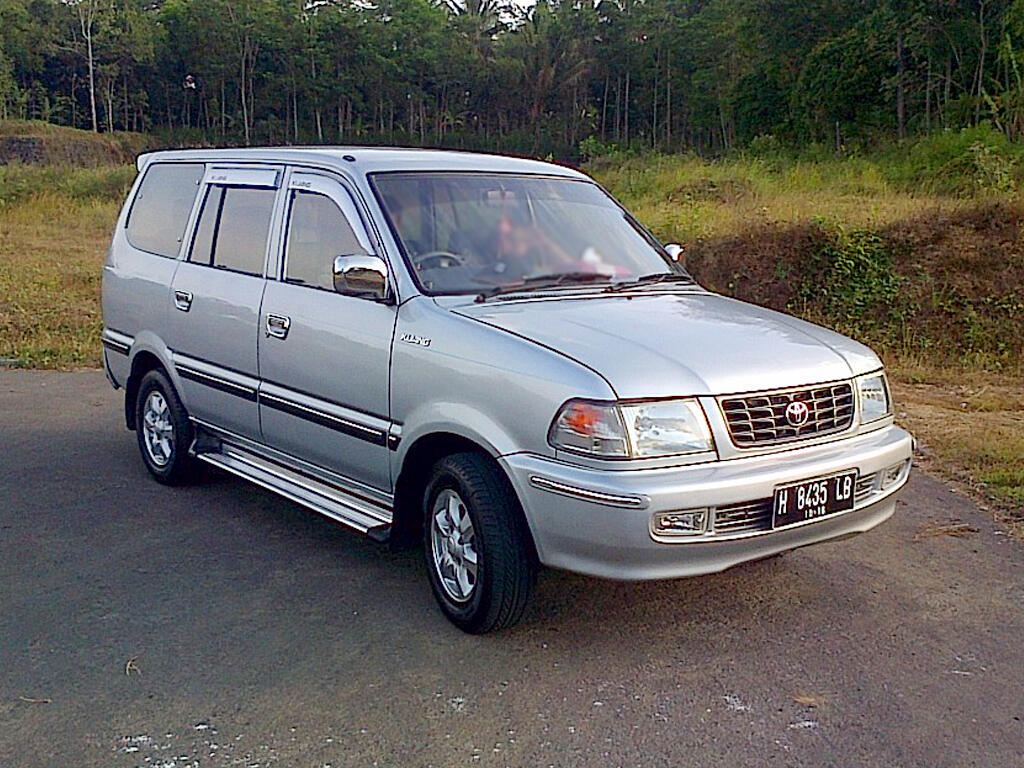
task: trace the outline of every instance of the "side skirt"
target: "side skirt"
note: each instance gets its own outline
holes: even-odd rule
[[[362,496],[302,469],[298,464],[290,465],[280,458],[269,458],[220,434],[212,435],[204,429],[205,425],[197,424],[203,432],[196,441],[192,450],[197,459],[248,480],[379,541],[387,541],[393,516],[390,504]]]

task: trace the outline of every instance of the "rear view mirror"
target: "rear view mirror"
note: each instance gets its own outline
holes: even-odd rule
[[[675,243],[665,245],[665,250],[674,262],[682,262],[684,254],[684,249],[682,245]]]
[[[388,299],[387,278],[388,272],[386,263],[380,257],[371,255],[346,255],[336,257],[333,264],[333,278],[334,290],[340,294],[383,302]]]

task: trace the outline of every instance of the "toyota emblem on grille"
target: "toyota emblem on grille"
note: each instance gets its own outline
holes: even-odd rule
[[[793,401],[787,407],[785,411],[785,415],[788,422],[795,427],[800,427],[804,425],[808,422],[810,414],[810,410],[806,403],[799,401]]]

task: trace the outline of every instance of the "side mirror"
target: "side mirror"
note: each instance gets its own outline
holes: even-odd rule
[[[684,249],[682,245],[675,243],[665,245],[665,250],[674,262],[682,262],[684,254]]]
[[[386,263],[380,257],[371,255],[345,255],[336,257],[333,264],[333,285],[336,292],[343,295],[364,298],[380,302],[386,301],[388,297],[388,287],[387,282],[388,272]]]

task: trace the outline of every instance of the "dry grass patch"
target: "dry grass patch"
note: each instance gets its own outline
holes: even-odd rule
[[[930,369],[919,367],[898,369],[893,383],[899,420],[916,435],[919,441],[923,466],[945,478],[963,486],[995,508],[997,516],[1017,533],[1024,536],[1024,381],[1019,374],[991,374],[943,369]]]
[[[667,241],[678,241],[690,244],[713,239],[734,237],[757,227],[799,225],[820,220],[853,228],[878,228],[918,215],[922,210],[953,212],[966,203],[948,196],[914,194],[898,189],[886,181],[876,164],[851,160],[828,163],[796,162],[780,168],[751,158],[714,162],[693,156],[663,156],[630,159],[617,163],[597,161],[587,168],[650,228]]]
[[[101,321],[100,304],[101,269],[120,202],[92,200],[78,201],[56,194],[42,194],[12,207],[0,208],[0,356],[25,366],[64,368],[99,365]]]

